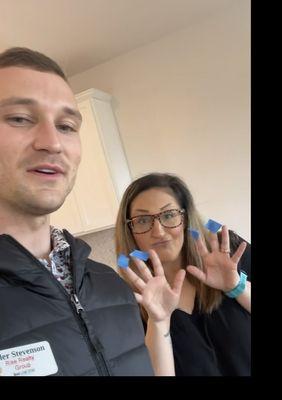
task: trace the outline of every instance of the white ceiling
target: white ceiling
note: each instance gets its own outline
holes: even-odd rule
[[[209,14],[215,12],[220,8],[228,6],[238,0],[0,0],[0,52],[11,46],[25,46],[45,53],[56,60],[63,68],[68,76],[71,76],[140,46],[195,23]]]

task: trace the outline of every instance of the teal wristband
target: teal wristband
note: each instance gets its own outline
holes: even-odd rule
[[[245,289],[247,277],[247,274],[242,271],[240,273],[240,280],[237,286],[230,291],[226,292],[225,291],[225,295],[229,297],[230,298],[235,298],[239,296]]]

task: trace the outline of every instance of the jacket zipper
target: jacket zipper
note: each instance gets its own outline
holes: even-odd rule
[[[39,260],[35,257],[25,248],[13,238],[8,235],[2,235],[7,237],[5,238],[14,244],[39,266],[50,278],[51,274],[51,280],[59,289],[64,295],[69,303],[78,324],[85,340],[89,348],[90,353],[98,370],[99,376],[110,376],[110,373],[103,355],[95,346],[90,339],[88,332],[87,326],[80,312],[84,310],[76,294],[70,297],[67,292],[63,287],[57,280],[52,273],[48,271],[46,267],[43,266]],[[75,289],[75,279],[73,275],[73,286]],[[75,310],[73,309],[75,305]]]
[[[98,370],[100,376],[109,376],[111,375],[107,366],[106,362],[102,353],[92,342],[89,337],[87,326],[87,325],[84,320],[83,315],[82,313],[85,311],[80,302],[77,295],[74,292],[72,296],[71,295],[71,300],[74,305],[76,309],[76,311],[79,317],[80,326],[82,326],[83,335],[87,343],[90,350],[90,352],[94,359],[95,364]],[[94,347],[94,351],[93,353],[93,349]]]
[[[71,298],[75,306],[77,313],[80,318],[79,319],[83,325],[83,328],[85,332],[85,339],[89,347],[90,352],[93,357],[99,373],[99,375],[105,376],[109,376],[111,375],[102,351],[100,343],[97,338],[98,343],[93,343],[88,332],[88,327],[86,322],[83,316],[84,310],[81,304],[75,291],[76,287],[77,287],[76,282],[76,277],[73,273],[73,288],[74,292]],[[71,270],[74,271],[72,258],[70,258]],[[94,353],[93,351],[94,348]]]
[[[80,311],[84,311],[84,309],[81,304],[79,300],[78,299],[77,295],[74,293],[71,297],[71,299],[76,308],[77,314],[80,314]]]

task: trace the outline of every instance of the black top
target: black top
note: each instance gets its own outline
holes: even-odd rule
[[[179,309],[174,310],[171,319],[171,333],[175,362],[176,376],[249,376],[251,373],[251,315],[234,299],[225,296],[219,308],[210,314],[204,313],[200,313],[196,305],[191,315]],[[250,280],[251,265],[250,261],[250,246],[248,245],[239,263],[238,268],[244,270],[248,275],[248,280]]]

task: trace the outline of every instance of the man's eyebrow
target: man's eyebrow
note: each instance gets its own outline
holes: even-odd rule
[[[35,100],[30,98],[14,97],[9,97],[11,98],[4,99],[0,101],[0,107],[3,107],[13,105],[35,105],[36,103],[36,101]]]
[[[65,113],[75,117],[80,121],[82,121],[82,117],[81,113],[77,110],[69,107],[63,107],[63,110]]]
[[[15,97],[9,97],[11,98],[4,99],[0,101],[0,107],[10,106],[15,105],[37,105],[37,101],[31,98]],[[82,121],[82,117],[81,113],[77,110],[67,106],[66,106],[62,108],[62,111],[67,114],[75,117],[80,121]]]

